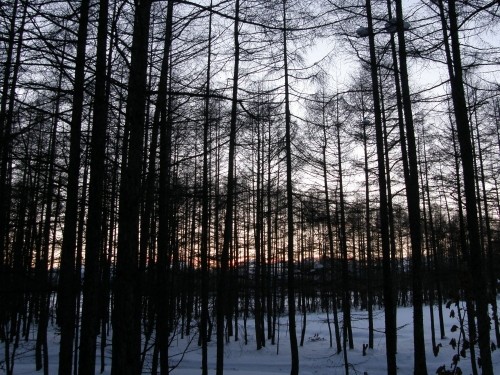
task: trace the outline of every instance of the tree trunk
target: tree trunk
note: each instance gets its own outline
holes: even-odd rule
[[[112,342],[112,375],[137,375],[140,371],[140,305],[141,299],[138,270],[139,226],[139,213],[141,197],[141,181],[145,107],[146,99],[146,76],[148,52],[148,41],[151,1],[146,0],[137,3],[136,7],[133,34],[130,76],[128,90],[125,131],[131,138],[124,138],[124,143],[128,146],[125,150],[120,187],[120,200],[118,244],[116,267],[116,275],[114,281],[113,337]]]
[[[386,177],[384,153],[384,145],[382,117],[380,102],[380,98],[378,82],[377,65],[373,27],[373,23],[371,7],[371,0],[366,0],[368,26],[369,30],[370,62],[375,122],[378,172],[380,203],[380,226],[382,246],[383,274],[383,290],[385,311],[386,345],[387,373],[393,375],[397,374],[396,357],[397,346],[396,343],[396,327],[392,286],[392,274],[389,229],[388,206]]]
[[[287,256],[288,278],[287,282],[288,292],[288,306],[289,328],[291,355],[291,370],[290,375],[299,375],[299,365],[298,346],[296,332],[296,318],[294,274],[295,267],[294,256],[294,223],[293,200],[292,163],[291,138],[291,117],[290,108],[289,85],[288,54],[287,33],[288,35],[287,24],[286,0],[283,0],[283,50],[284,68],[285,110],[285,143],[286,165],[287,227]]]
[[[339,178],[339,205],[340,211],[339,230],[341,257],[342,290],[343,290],[342,306],[343,316],[344,344],[344,356],[346,359],[346,339],[349,343],[349,349],[353,349],[351,322],[351,296],[349,274],[349,272],[347,238],[345,212],[344,192],[342,166],[342,158],[340,134],[340,130],[341,124],[337,121],[336,125],[337,135],[337,158]],[[346,375],[348,372],[348,367],[346,367]],[[344,366],[348,366],[347,360]],[[337,113],[338,111],[338,102],[337,104]]]
[[[78,201],[80,166],[81,129],[85,84],[85,61],[88,23],[90,0],[82,0],[80,8],[80,22],[79,22],[74,86],[73,91],[73,109],[71,121],[70,146],[70,151],[68,173],[66,210],[64,221],[63,240],[61,252],[60,274],[58,288],[58,318],[61,328],[61,337],[59,359],[59,375],[65,375],[70,374],[72,370],[73,345],[75,326],[75,300],[79,287],[76,283],[75,263],[76,237],[78,214]]]
[[[172,271],[170,266],[172,253],[176,245],[172,242],[171,233],[173,223],[171,219],[172,199],[171,182],[172,124],[170,116],[171,106],[167,99],[168,76],[170,72],[170,54],[172,34],[173,6],[173,0],[169,0],[167,4],[166,26],[163,55],[155,114],[155,121],[159,121],[160,139],[160,146],[159,198],[158,257],[156,295],[156,300],[155,304],[157,308],[156,325],[157,344],[159,345],[160,367],[161,375],[169,374],[168,354],[170,323],[171,319],[169,312],[171,302],[170,297],[169,276]]]
[[[330,259],[330,269],[332,279],[330,283],[333,285],[333,277],[335,273],[334,269],[335,265],[334,258],[334,241],[332,217],[330,205],[330,200],[327,169],[326,154],[326,150],[328,146],[328,139],[326,131],[325,106],[323,106],[322,110],[323,122],[322,126],[323,130],[322,162],[323,172],[323,177],[325,200],[326,216],[327,222],[328,252]],[[342,351],[342,346],[338,322],[337,313],[336,292],[332,291],[332,305],[334,316],[334,323],[336,342],[337,350],[337,354]]]
[[[467,241],[465,220],[463,210],[463,202],[460,175],[460,165],[459,154],[457,148],[455,130],[452,122],[450,118],[454,154],[455,158],[455,166],[456,186],[459,221],[459,227],[460,245],[462,250],[463,256],[468,263],[470,258],[470,253]],[[474,305],[472,298],[473,293],[471,289],[470,282],[468,282],[465,293],[466,297],[466,307],[468,319],[469,343],[475,343],[477,336],[477,332],[475,320]],[[471,345],[470,350],[471,364],[473,375],[478,375],[476,363],[473,359],[475,358],[475,345]],[[466,274],[468,281],[471,278],[470,274]]]
[[[6,260],[6,246],[5,242],[7,237],[10,207],[10,181],[7,180],[7,173],[9,162],[10,139],[11,125],[8,120],[7,104],[14,101],[14,97],[9,97],[9,81],[11,87],[15,88],[16,82],[11,82],[10,78],[15,45],[16,24],[18,13],[19,0],[14,0],[8,35],[6,58],[3,68],[4,72],[2,91],[0,103],[0,176],[0,258],[0,281],[2,281],[2,285],[6,285],[6,280],[2,279],[8,274],[2,269]]]
[[[221,256],[221,260],[217,290],[217,342],[216,375],[222,375],[224,366],[224,324],[228,298],[227,297],[227,278],[229,259],[229,252],[232,239],[235,185],[234,169],[236,141],[237,104],[238,96],[239,70],[240,55],[239,34],[239,20],[240,0],[236,0],[235,5],[235,16],[233,33],[234,39],[234,59],[233,76],[232,99],[230,125],[227,186],[226,213],[225,212],[223,246]]]
[[[363,128],[363,138],[364,160],[365,188],[365,221],[366,241],[367,273],[366,277],[367,281],[367,295],[368,327],[369,333],[368,344],[368,348],[373,349],[374,335],[373,308],[372,274],[373,261],[372,258],[372,242],[370,216],[370,199],[369,176],[368,164],[367,135],[366,129],[369,124],[368,120],[363,120],[362,124]]]
[[[449,9],[451,45],[451,56],[447,54],[455,117],[462,165],[466,210],[467,225],[470,249],[469,268],[472,278],[476,303],[478,335],[478,341],[482,364],[483,375],[493,375],[493,370],[490,346],[490,321],[488,310],[487,285],[484,274],[482,247],[479,235],[479,226],[477,212],[477,201],[474,184],[474,156],[472,150],[471,134],[464,89],[463,73],[461,58],[458,24],[455,0],[449,0],[448,5]]]
[[[477,111],[474,111],[474,115],[476,120],[476,126],[475,126],[477,142],[479,169],[479,177],[483,199],[484,211],[484,222],[486,234],[486,250],[490,296],[488,298],[492,306],[492,316],[494,332],[497,345],[500,341],[500,334],[498,318],[497,291],[497,277],[495,274],[495,262],[491,224],[490,217],[488,199],[486,187],[486,181],[484,169],[483,152],[481,145],[481,138],[479,126],[479,122],[477,118]]]
[[[210,118],[209,107],[210,101],[211,63],[212,31],[212,12],[210,11],[209,19],[208,40],[208,55],[205,100],[205,114],[203,136],[203,159],[202,182],[202,205],[201,250],[201,305],[200,328],[200,338],[202,349],[202,375],[208,375],[208,341],[207,332],[209,316],[209,266],[208,262],[209,236],[209,180],[208,176],[209,170],[208,164],[209,144],[209,136]]]
[[[440,331],[440,338],[444,340],[445,336],[444,319],[442,306],[443,302],[440,260],[440,256],[438,253],[438,242],[436,238],[436,231],[434,223],[434,217],[431,202],[429,182],[427,156],[425,134],[424,132],[423,137],[424,166],[425,170],[423,174],[426,180],[422,182],[424,193],[423,198],[424,202],[427,201],[431,246],[431,252],[430,257],[433,261],[434,265],[430,271],[434,274],[435,279],[431,287],[430,292],[433,293],[435,284],[437,298],[438,315]]]
[[[262,288],[261,265],[263,257],[262,235],[263,227],[262,201],[261,182],[261,155],[260,151],[261,147],[260,122],[260,107],[258,110],[259,114],[257,119],[255,121],[255,125],[257,128],[257,156],[256,165],[257,171],[253,175],[257,174],[256,185],[254,188],[255,194],[254,221],[255,257],[254,293],[254,306],[255,328],[256,347],[259,351],[265,344],[265,335],[263,323],[264,319],[263,313],[262,298],[261,292]],[[259,102],[257,106],[261,106]]]
[[[417,150],[416,149],[415,135],[408,77],[408,73],[406,57],[406,47],[403,13],[401,0],[396,0],[397,33],[399,45],[399,57],[402,95],[408,150],[408,171],[405,175],[405,180],[408,209],[409,214],[412,262],[413,307],[414,341],[414,375],[427,375],[427,370],[423,324],[422,272],[421,245],[420,213]]]
[[[87,222],[84,278],[80,345],[79,374],[86,375],[93,375],[95,371],[96,343],[99,325],[100,308],[98,303],[100,274],[99,265],[99,258],[102,252],[103,244],[102,240],[103,236],[102,226],[103,218],[103,197],[105,173],[104,167],[106,142],[107,114],[108,101],[106,95],[106,57],[108,14],[108,0],[101,0],[99,7],[99,22],[97,40],[96,80],[94,104],[93,124],[91,138],[91,149],[89,195],[89,204]]]

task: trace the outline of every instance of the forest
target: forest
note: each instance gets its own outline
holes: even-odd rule
[[[413,375],[460,374],[459,355],[469,361],[472,375],[493,375],[500,335],[498,311],[500,275],[500,3],[495,0],[9,0],[0,4],[0,374],[13,375],[27,342],[33,343],[33,374],[86,375],[110,370],[110,375],[167,374],[175,370],[170,350],[178,338],[191,337],[201,357],[198,374],[224,374],[225,347],[238,339],[257,350],[277,344],[280,318],[286,319],[290,375],[300,374],[299,347],[304,344],[306,315],[320,312],[328,317],[331,353],[344,358],[343,374],[353,374],[347,355],[354,348],[353,317],[358,310],[366,312],[367,340],[362,352],[373,350],[376,313],[383,310],[384,359],[388,375],[398,374],[398,312],[400,307],[412,308]],[[443,316],[458,312],[460,339],[450,370],[427,367],[425,336],[430,338],[435,356],[446,336]],[[57,333],[58,361],[49,361],[50,332]],[[209,346],[216,352],[214,373],[209,367]],[[429,310],[431,330],[424,329],[424,312]]]

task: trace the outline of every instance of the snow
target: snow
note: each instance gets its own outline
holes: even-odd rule
[[[279,343],[272,345],[268,339],[265,347],[257,352],[254,339],[253,319],[248,319],[248,345],[244,345],[243,336],[243,319],[239,320],[239,341],[235,342],[233,337],[225,347],[224,374],[230,375],[255,374],[267,375],[290,374],[290,350],[286,316],[281,316],[279,328]],[[307,318],[306,332],[304,344],[299,350],[301,375],[327,375],[345,374],[343,353],[336,354],[335,337],[333,344],[334,348],[330,348],[326,313],[308,313]],[[364,357],[362,345],[368,342],[368,323],[366,311],[353,311],[352,316],[354,343],[354,349],[347,352],[351,374],[386,375],[386,366],[383,310],[375,310],[374,315],[375,336],[373,349],[368,349]],[[450,318],[449,310],[444,308],[446,338],[440,341],[436,306],[435,310],[436,328],[436,341],[442,344],[437,358],[433,354],[430,331],[429,307],[425,306],[424,311],[425,336],[427,352],[428,374],[435,374],[438,367],[444,365],[450,370],[453,355],[457,353],[449,344],[452,338],[459,340],[460,329],[451,333],[451,327],[455,324],[459,325],[457,317]],[[171,373],[178,375],[189,375],[201,373],[201,350],[197,345],[197,337],[193,336],[181,338],[177,336],[173,340],[170,348],[171,366],[178,365]],[[413,374],[412,307],[398,308],[398,353],[397,358],[398,374]],[[37,374],[34,369],[34,338],[19,348],[13,374]],[[50,364],[50,374],[57,374],[57,362],[59,337],[53,328],[49,328]],[[214,336],[209,344],[209,374],[215,374],[215,364],[216,344]],[[458,365],[465,374],[472,374],[468,350],[467,357],[461,358]],[[500,350],[495,350],[492,354],[495,374],[500,374]],[[111,358],[110,346],[107,350],[107,366],[104,374],[110,374]],[[302,322],[302,316],[297,314],[297,332],[300,336]],[[5,374],[4,363],[0,367],[0,374]],[[144,373],[148,373],[149,363],[145,363]],[[2,362],[4,348],[2,343],[0,350]],[[333,322],[330,324],[334,335]],[[96,367],[96,374],[100,373]],[[339,312],[340,321],[342,316]]]

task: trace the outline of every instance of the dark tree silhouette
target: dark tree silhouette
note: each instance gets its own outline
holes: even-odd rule
[[[147,0],[136,3],[135,10],[132,47],[125,124],[124,150],[125,154],[120,185],[119,225],[116,267],[116,272],[113,286],[114,296],[114,308],[112,314],[113,331],[112,348],[112,375],[118,375],[136,374],[140,372],[140,342],[141,338],[140,321],[140,306],[141,300],[138,270],[139,232],[139,212],[141,197],[141,180],[146,94],[146,76],[148,52],[148,41],[151,1]]]
[[[68,180],[66,206],[64,221],[63,242],[61,252],[60,277],[58,287],[59,302],[58,307],[58,320],[61,327],[61,341],[59,359],[59,375],[71,373],[73,353],[73,344],[75,329],[76,299],[79,292],[75,263],[77,239],[78,204],[81,149],[81,125],[84,99],[85,81],[85,64],[88,23],[90,0],[82,0],[80,7],[80,18],[78,30],[77,51],[75,65],[75,76],[73,94],[70,141],[70,150],[68,170]]]
[[[99,19],[97,47],[96,74],[96,79],[93,122],[91,138],[91,144],[89,194],[89,206],[87,220],[85,255],[85,270],[84,275],[81,332],[79,351],[79,374],[87,374],[91,375],[95,374],[96,345],[99,323],[99,313],[100,307],[98,302],[100,276],[99,259],[103,252],[103,199],[105,175],[105,159],[108,100],[106,93],[107,72],[106,59],[108,15],[108,0],[102,0],[99,7]]]
[[[291,354],[291,368],[290,375],[299,375],[299,363],[298,346],[296,332],[296,321],[295,316],[296,312],[295,299],[295,286],[294,275],[295,271],[294,248],[294,216],[293,193],[292,171],[291,128],[290,95],[290,89],[288,63],[288,42],[287,9],[287,1],[283,0],[283,48],[285,105],[285,141],[286,175],[287,234],[287,286],[288,290],[287,294],[288,306],[289,327]]]

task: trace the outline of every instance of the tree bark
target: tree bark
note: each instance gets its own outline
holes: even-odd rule
[[[383,289],[385,312],[387,373],[393,375],[397,374],[396,357],[397,346],[396,343],[396,327],[394,309],[394,303],[392,287],[392,277],[389,226],[387,190],[384,151],[384,143],[382,117],[380,97],[378,82],[377,65],[371,6],[371,0],[366,0],[369,35],[370,61],[373,100],[374,108],[378,172],[379,191],[380,199],[380,224],[383,267]]]
[[[99,265],[99,258],[102,252],[103,244],[102,240],[103,236],[102,226],[103,220],[103,199],[105,172],[105,156],[108,100],[106,94],[106,57],[108,14],[108,0],[101,0],[99,7],[99,22],[97,40],[96,80],[95,89],[93,123],[91,138],[91,143],[89,195],[89,204],[87,222],[83,292],[82,313],[79,365],[79,375],[91,375],[95,374],[96,344],[99,324],[100,308],[98,303],[100,274]]]
[[[3,67],[4,71],[2,94],[0,105],[0,177],[1,177],[0,184],[0,267],[1,273],[0,280],[4,286],[6,282],[3,278],[8,274],[2,270],[6,256],[6,246],[5,242],[8,230],[8,223],[10,208],[10,201],[9,196],[10,186],[10,182],[6,180],[9,162],[10,136],[10,125],[8,121],[7,106],[9,102],[9,82],[11,87],[15,87],[15,82],[11,82],[10,78],[15,45],[16,23],[18,13],[19,1],[15,0],[12,6],[13,7],[12,14],[10,21],[10,28],[8,32],[8,41],[6,55],[6,59]],[[10,102],[14,101],[14,97],[10,97]]]
[[[113,327],[112,352],[112,375],[136,375],[140,373],[140,309],[141,295],[138,272],[139,224],[139,213],[141,197],[141,181],[146,93],[146,78],[148,51],[148,41],[151,1],[144,0],[136,3],[132,46],[131,65],[129,78],[125,130],[129,137],[124,139],[126,145],[120,185],[119,226],[116,271],[114,282],[114,306],[112,319]]]
[[[294,274],[295,269],[294,254],[294,221],[293,198],[292,163],[291,138],[291,121],[289,89],[288,52],[288,37],[286,4],[286,0],[283,0],[283,48],[284,70],[285,108],[285,143],[286,165],[286,185],[287,219],[287,256],[288,278],[287,283],[288,291],[287,295],[288,301],[289,333],[290,337],[291,359],[291,368],[290,375],[299,375],[299,365],[298,346],[296,332],[296,316]]]
[[[230,125],[227,186],[226,210],[224,224],[224,234],[218,283],[217,288],[217,342],[216,375],[223,375],[224,351],[224,321],[228,298],[226,286],[229,260],[229,252],[232,239],[233,223],[234,201],[235,183],[234,170],[236,139],[237,106],[238,94],[239,72],[240,55],[239,34],[239,20],[240,0],[235,0],[235,16],[233,33],[234,41],[234,59],[233,76],[232,99]]]
[[[74,86],[73,91],[73,109],[71,121],[70,140],[70,148],[67,189],[66,211],[64,220],[63,239],[61,253],[60,274],[58,288],[58,318],[61,329],[61,337],[59,359],[59,375],[65,375],[70,374],[72,370],[73,344],[75,328],[76,300],[76,295],[79,291],[79,286],[76,282],[75,258],[77,234],[79,179],[80,171],[81,123],[83,108],[85,84],[85,60],[90,0],[82,0],[80,8],[80,22],[79,22]]]
[[[209,265],[208,261],[209,243],[209,177],[208,179],[209,171],[208,161],[209,153],[209,138],[210,116],[209,108],[210,100],[211,67],[212,27],[212,12],[210,11],[209,19],[208,40],[208,55],[205,98],[203,140],[203,158],[202,181],[202,213],[201,242],[200,246],[201,250],[201,305],[200,328],[200,338],[202,349],[202,375],[208,375],[208,340],[207,333],[209,317]],[[210,5],[212,6],[212,0]]]
[[[368,142],[367,133],[367,126],[369,125],[368,121],[363,120],[362,124],[363,130],[364,169],[365,181],[365,226],[366,236],[367,278],[367,298],[368,326],[369,333],[368,344],[368,348],[373,349],[374,337],[373,306],[373,293],[371,279],[372,281],[372,269],[373,265],[372,254],[372,238],[371,233],[370,210],[370,193],[369,180],[368,159],[367,140]]]
[[[478,341],[482,364],[482,375],[493,375],[493,370],[490,346],[490,321],[488,310],[487,283],[484,274],[482,247],[479,235],[479,226],[477,212],[477,201],[474,184],[474,172],[471,134],[464,88],[463,72],[461,58],[458,24],[455,0],[448,1],[451,43],[451,56],[448,55],[448,62],[452,95],[461,159],[466,209],[466,219],[469,238],[469,268],[473,283],[476,302],[478,337]]]
[[[333,287],[333,279],[335,271],[334,250],[334,244],[333,223],[330,205],[330,199],[328,179],[326,156],[326,150],[328,146],[328,139],[326,131],[325,107],[324,104],[322,110],[323,122],[322,126],[323,130],[322,163],[323,171],[323,178],[326,210],[328,246],[329,251],[328,252],[330,259],[331,283]],[[336,343],[337,350],[337,354],[342,351],[342,345],[340,335],[339,325],[338,325],[336,293],[333,289],[331,298],[332,300],[332,307],[334,315],[334,323]]]
[[[414,345],[414,375],[427,375],[423,322],[422,269],[420,215],[419,184],[418,180],[419,176],[415,135],[408,77],[408,73],[406,57],[406,46],[403,13],[401,0],[396,0],[397,33],[399,45],[399,57],[402,95],[408,151],[408,163],[409,169],[405,176],[406,191],[409,216],[410,228],[412,267],[413,303]]]
[[[173,223],[171,219],[172,199],[171,182],[172,124],[170,116],[171,106],[167,99],[168,77],[170,70],[170,59],[172,32],[173,8],[174,0],[168,0],[167,7],[165,37],[157,101],[155,111],[156,115],[159,116],[160,143],[159,202],[158,255],[156,298],[157,313],[156,320],[156,328],[160,359],[160,374],[164,375],[169,373],[168,356],[168,344],[171,317],[169,313],[170,305],[170,297],[169,278],[171,271],[171,257],[176,245],[172,242],[171,234]]]

